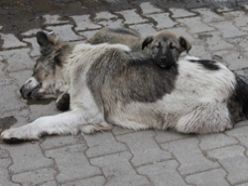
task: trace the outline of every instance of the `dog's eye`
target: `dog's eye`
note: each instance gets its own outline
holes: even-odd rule
[[[172,42],[170,42],[169,47],[170,49],[174,49],[175,47]]]

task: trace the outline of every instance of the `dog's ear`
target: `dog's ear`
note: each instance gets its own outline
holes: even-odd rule
[[[179,40],[178,38],[181,50],[181,52],[186,51],[188,53],[189,52],[191,48],[191,44],[183,37],[181,37],[183,36],[179,37]]]
[[[142,43],[142,50],[153,41],[153,37],[151,36],[147,36],[149,37],[146,37]]]
[[[37,41],[41,48],[42,47],[46,47],[50,45],[51,43],[46,33],[41,31],[39,31],[38,33],[37,31],[36,37]]]

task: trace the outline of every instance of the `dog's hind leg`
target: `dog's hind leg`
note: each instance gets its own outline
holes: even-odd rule
[[[85,115],[83,110],[80,109],[66,112],[52,116],[49,116],[41,117],[30,123],[26,125],[17,128],[13,128],[6,130],[1,133],[1,138],[4,140],[13,140],[11,139],[20,140],[30,140],[37,139],[42,136],[44,135],[61,134],[75,134],[79,132],[79,130],[80,126],[85,124],[89,122],[85,120]]]
[[[102,123],[94,124],[90,124],[84,125],[80,128],[81,132],[83,132],[85,134],[93,134],[97,132],[100,132],[112,130],[113,127],[111,127],[113,126],[105,122],[100,122]]]
[[[175,127],[177,131],[184,133],[211,133],[222,132],[233,127],[233,124],[230,118],[230,116],[226,103],[204,103],[196,108],[191,112],[181,117],[177,123],[176,127]]]

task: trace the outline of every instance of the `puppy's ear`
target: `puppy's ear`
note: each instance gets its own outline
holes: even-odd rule
[[[47,34],[45,32],[39,31],[38,33],[37,31],[36,37],[37,41],[40,46],[41,47],[45,47],[51,44],[50,40],[48,38]]]
[[[149,37],[146,37],[142,43],[142,50],[153,41],[153,37],[151,36],[147,36]]]
[[[191,48],[191,44],[183,37],[181,37],[183,36],[179,37],[179,42],[181,50],[181,52],[186,51],[188,53],[189,52]]]

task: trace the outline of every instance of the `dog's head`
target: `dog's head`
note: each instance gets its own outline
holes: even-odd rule
[[[64,82],[63,78],[61,74],[62,60],[62,55],[61,57],[62,50],[67,46],[62,42],[53,34],[47,34],[43,32],[38,32],[36,35],[37,41],[40,47],[41,56],[37,60],[35,65],[33,69],[33,74],[23,85],[20,90],[21,95],[25,99],[31,100],[44,99],[56,98],[61,93],[64,86]]]
[[[181,53],[185,51],[188,53],[191,48],[191,44],[183,37],[178,37],[174,34],[168,31],[163,30],[159,32],[153,36],[148,36],[150,37],[145,38],[142,44],[142,50],[146,48],[147,47],[151,53],[152,57],[157,61],[158,65],[162,67],[162,68],[166,68],[167,65],[177,62],[179,57]]]

